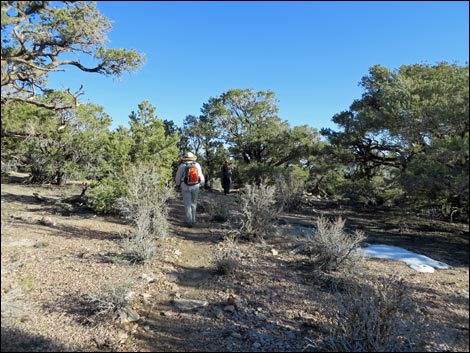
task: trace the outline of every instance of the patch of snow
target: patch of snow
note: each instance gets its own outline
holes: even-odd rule
[[[432,259],[424,255],[421,255],[396,246],[393,246],[377,244],[378,245],[370,245],[364,248],[358,249],[357,251],[365,256],[370,257],[393,260],[402,261],[411,268],[417,271],[427,273],[433,273],[435,268],[440,269],[447,269],[451,267],[444,263]]]

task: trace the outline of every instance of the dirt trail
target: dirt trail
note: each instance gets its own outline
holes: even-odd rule
[[[207,223],[207,215],[198,210],[196,224],[192,228],[185,226],[184,217],[184,205],[179,194],[177,197],[171,201],[169,215],[169,221],[171,225],[172,233],[172,237],[177,240],[181,254],[178,258],[177,263],[182,266],[186,266],[192,268],[203,268],[209,266],[211,262],[211,254],[213,246],[220,240],[220,237],[211,232]]]
[[[177,195],[176,199],[171,200],[170,205],[169,219],[171,231],[171,246],[174,250],[170,263],[173,270],[166,273],[167,279],[174,283],[173,289],[160,297],[159,301],[146,318],[144,324],[150,329],[144,334],[136,337],[141,348],[147,346],[150,351],[220,351],[219,340],[215,338],[219,333],[221,329],[213,325],[214,320],[210,306],[215,302],[213,284],[217,279],[213,262],[214,248],[221,237],[210,230],[206,223],[205,215],[201,212],[198,216],[199,220],[193,228],[186,227],[184,223],[184,208],[181,195]],[[190,310],[180,309],[176,301],[180,303],[196,301],[194,302],[208,303]]]

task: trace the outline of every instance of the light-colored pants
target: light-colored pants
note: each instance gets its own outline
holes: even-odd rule
[[[199,192],[199,188],[190,188],[192,189],[182,191],[183,201],[184,199],[185,214],[186,225],[191,226],[196,222],[196,212],[198,196]]]

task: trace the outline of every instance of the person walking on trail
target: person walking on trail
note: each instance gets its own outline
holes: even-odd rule
[[[221,172],[222,185],[224,192],[225,195],[228,195],[230,191],[231,177],[232,179],[233,170],[229,162],[225,161],[222,167]]]
[[[197,157],[191,152],[187,152],[182,158],[182,162],[178,167],[175,179],[176,186],[181,188],[184,203],[185,213],[185,220],[188,227],[193,227],[196,221],[196,210],[200,184],[204,184],[205,180],[200,164],[196,161]]]

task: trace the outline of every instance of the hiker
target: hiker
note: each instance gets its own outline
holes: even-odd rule
[[[221,172],[222,186],[224,190],[224,194],[227,195],[229,194],[231,181],[233,170],[230,163],[227,161],[225,161],[221,169]]]
[[[185,210],[185,220],[188,227],[192,227],[195,223],[196,219],[196,210],[199,191],[199,185],[204,183],[205,181],[200,164],[196,161],[197,157],[191,152],[187,152],[182,158],[182,162],[179,166],[175,178],[176,187],[181,187]]]

